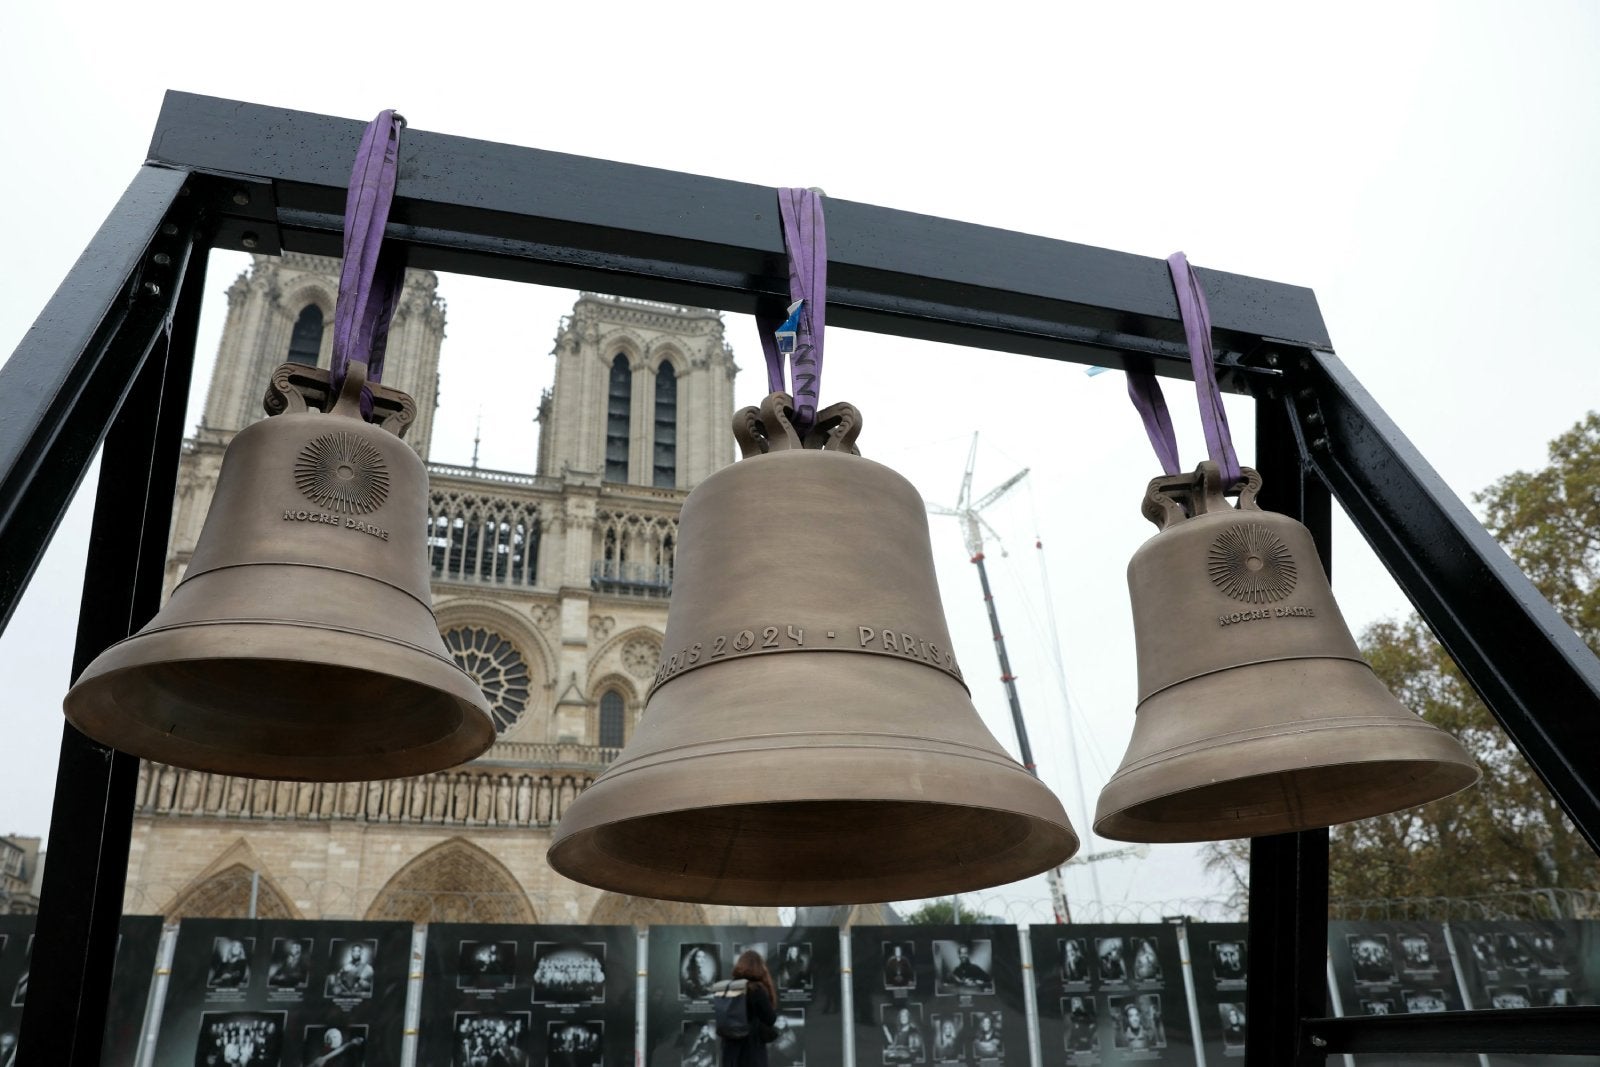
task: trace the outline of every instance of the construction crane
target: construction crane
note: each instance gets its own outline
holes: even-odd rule
[[[976,565],[992,630],[1003,683],[1011,711],[1022,763],[1029,773],[1038,777],[1016,687],[984,562],[983,531],[987,531],[998,542],[999,536],[981,515],[982,511],[996,502],[1025,478],[1029,472],[1027,468],[1015,474],[974,502],[971,495],[978,439],[976,431],[973,437],[957,503],[954,507],[932,504],[926,506],[931,514],[955,517],[960,521],[970,561]],[[1071,922],[1070,912],[1059,870],[1051,867],[1046,876],[1057,922]]]

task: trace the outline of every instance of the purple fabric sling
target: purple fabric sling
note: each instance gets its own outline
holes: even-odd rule
[[[1182,252],[1176,252],[1167,260],[1191,357],[1200,410],[1201,421],[1210,458],[1218,465],[1224,485],[1233,487],[1242,477],[1216,378],[1210,314],[1198,277]],[[1128,371],[1128,393],[1143,419],[1148,436],[1166,474],[1173,475],[1181,472],[1175,433],[1156,375],[1146,372]]]
[[[768,371],[768,392],[787,392],[784,357],[788,356],[795,410],[795,428],[803,437],[814,424],[820,390],[826,308],[827,250],[821,191],[812,189],[784,188],[778,190],[779,209],[789,266],[790,312],[784,320],[758,311],[757,323]]]
[[[351,175],[345,215],[344,256],[335,311],[331,382],[335,395],[342,388],[349,362],[366,363],[368,382],[377,383],[381,377],[389,327],[404,281],[404,265],[399,255],[383,248],[383,236],[396,186],[400,132],[406,122],[393,109],[381,111],[364,132]],[[370,418],[372,407],[370,390],[364,389],[361,401],[363,415]]]

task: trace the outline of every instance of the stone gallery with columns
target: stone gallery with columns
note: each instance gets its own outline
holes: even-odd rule
[[[532,923],[761,923],[775,921],[769,909],[733,909],[619,897],[564,879],[544,862],[550,832],[568,802],[598,775],[628,739],[656,670],[671,586],[679,509],[692,486],[732,460],[733,354],[717,312],[583,293],[557,329],[555,379],[538,404],[540,431],[535,470],[517,473],[432,463],[429,449],[447,313],[433,272],[411,271],[392,321],[386,384],[412,395],[419,410],[406,439],[427,464],[430,490],[429,541],[434,609],[446,646],[486,693],[499,737],[484,756],[451,771],[413,779],[346,783],[303,783],[240,779],[144,762],[141,769],[124,913],[195,917],[344,918]],[[237,430],[262,417],[261,386],[284,361],[329,366],[339,262],[290,253],[282,258],[258,255],[228,290],[227,316],[201,424],[184,444],[165,583],[168,594],[181,578],[204,523],[226,446]]]

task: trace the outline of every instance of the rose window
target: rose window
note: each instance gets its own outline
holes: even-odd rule
[[[497,732],[502,733],[517,722],[526,709],[531,691],[530,672],[521,654],[511,642],[489,629],[479,626],[456,626],[443,633],[444,642],[456,663],[484,691]]]

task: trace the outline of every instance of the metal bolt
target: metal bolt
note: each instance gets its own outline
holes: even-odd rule
[[[1314,398],[1316,394],[1314,389],[1310,387],[1304,387],[1298,391],[1297,396],[1303,400],[1310,400]]]
[[[165,236],[174,236],[178,234],[179,230],[178,226],[173,223],[166,223],[161,226],[160,232]]]
[[[1321,1048],[1326,1047],[1328,1043],[1326,1039],[1317,1035],[1312,1035],[1309,1040],[1314,1047]]]
[[[253,249],[259,246],[259,237],[254,231],[245,231],[241,237],[241,243],[245,249]]]
[[[152,281],[148,281],[142,284],[142,291],[147,295],[153,297],[160,296],[161,292],[160,285]]]
[[[242,206],[249,205],[251,198],[249,192],[243,189],[238,189],[232,195],[232,202],[237,205]]]
[[[163,266],[170,265],[171,261],[170,255],[163,253],[155,253],[152,258],[153,262],[157,265]]]
[[[1306,421],[1312,425],[1320,425],[1323,421],[1322,413],[1318,410],[1313,410],[1306,415]]]
[[[1268,367],[1279,367],[1280,359],[1276,352],[1270,352],[1266,355],[1265,360]]]
[[[1329,446],[1329,442],[1326,436],[1314,438],[1311,442],[1312,449],[1320,451],[1326,450]]]

